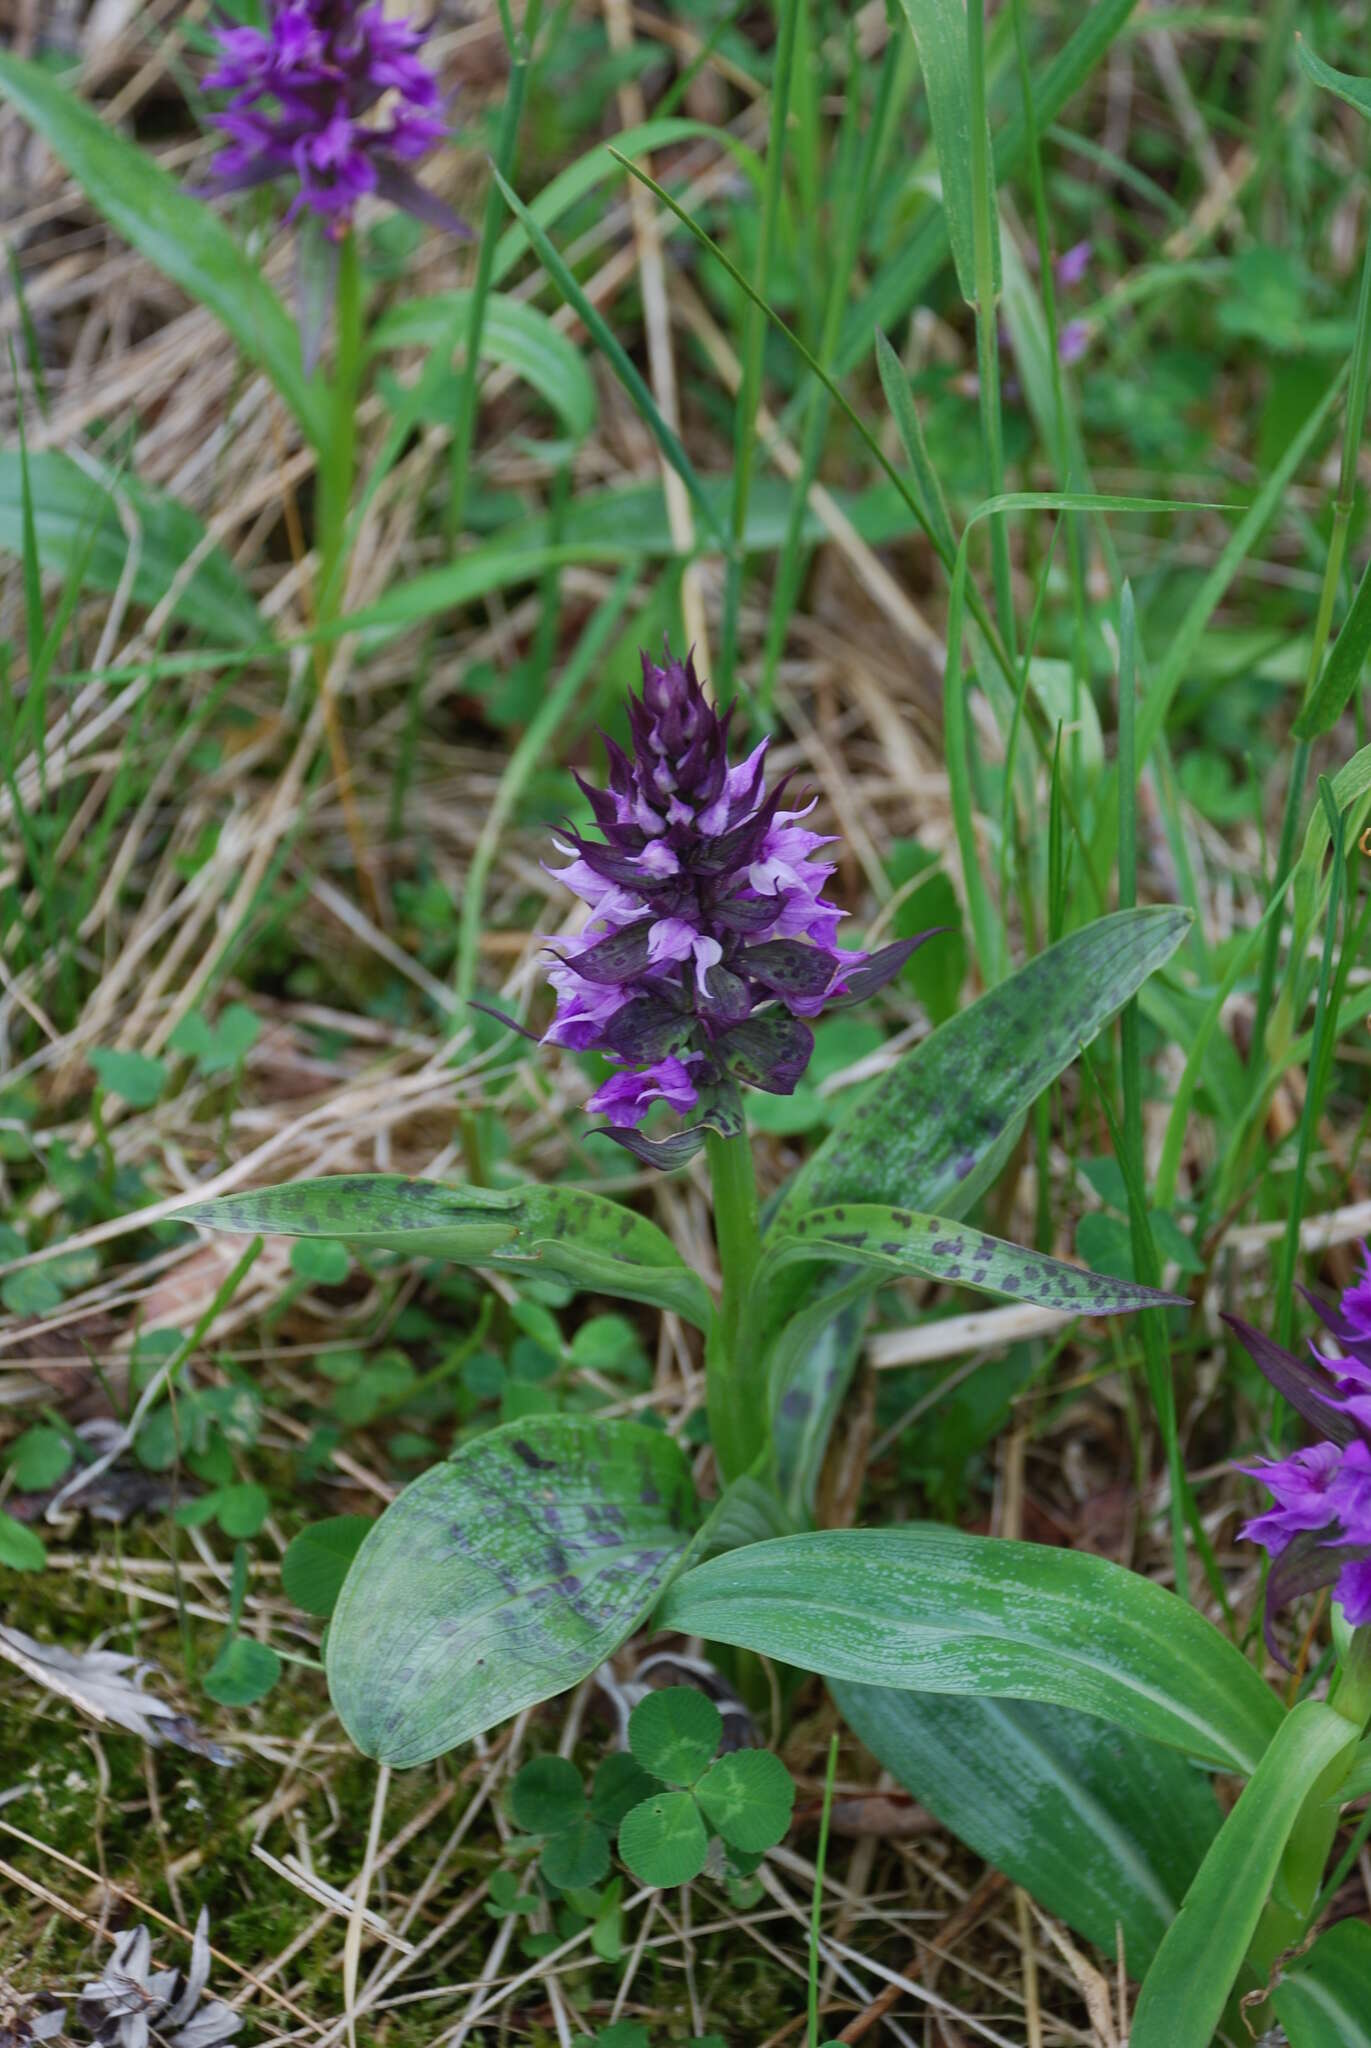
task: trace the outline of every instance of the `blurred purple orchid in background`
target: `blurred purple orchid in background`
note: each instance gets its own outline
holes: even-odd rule
[[[230,140],[211,166],[210,194],[235,192],[283,178],[298,183],[289,218],[311,211],[335,240],[350,228],[359,201],[373,193],[436,226],[465,233],[461,220],[414,177],[409,167],[430,153],[450,132],[440,115],[439,85],[417,55],[429,31],[407,20],[388,21],[379,0],[362,7],[357,0],[270,0],[267,30],[231,25],[219,28],[220,63],[203,81],[207,90],[231,95],[227,107],[210,117]],[[374,119],[378,105],[390,95],[393,101],[381,120]]]
[[[543,1042],[605,1052],[617,1066],[588,1104],[608,1118],[604,1131],[651,1165],[676,1166],[700,1147],[706,1129],[733,1136],[743,1127],[739,1082],[782,1095],[794,1092],[815,1043],[807,1021],[828,1008],[862,1001],[895,975],[929,932],[867,954],[835,948],[842,913],[822,896],[834,866],[813,857],[832,841],[803,824],[814,804],[784,809],[785,780],[766,791],[764,740],[738,765],[729,765],[727,741],[732,709],[719,716],[707,698],[692,661],[671,658],[659,666],[643,654],[643,698],[629,698],[632,756],[606,737],[610,788],[601,791],[578,778],[603,838],[597,841],[568,830],[558,846],[570,863],[555,873],[591,906],[587,945],[558,959],[549,971],[558,1007]],[[635,1128],[657,1100],[694,1121],[661,1141],[644,1138]]]
[[[1345,1291],[1336,1309],[1311,1294],[1307,1297],[1340,1348],[1332,1356],[1311,1345],[1313,1365],[1293,1355],[1234,1316],[1225,1317],[1263,1374],[1318,1433],[1319,1441],[1287,1457],[1244,1468],[1271,1492],[1276,1505],[1244,1526],[1241,1537],[1264,1544],[1271,1556],[1266,1605],[1267,1642],[1279,1656],[1270,1631],[1275,1614],[1298,1595],[1329,1585],[1352,1627],[1371,1622],[1371,1248],[1363,1248],[1361,1278]]]

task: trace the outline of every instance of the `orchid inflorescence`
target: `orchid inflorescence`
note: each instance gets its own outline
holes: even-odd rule
[[[767,791],[765,739],[732,766],[727,745],[734,706],[720,715],[709,701],[692,659],[671,657],[659,665],[643,653],[643,696],[628,701],[633,753],[606,737],[610,787],[604,791],[578,778],[602,837],[594,840],[568,828],[558,844],[570,863],[556,872],[591,907],[586,946],[558,957],[548,972],[558,1003],[543,1042],[606,1053],[616,1066],[588,1104],[608,1118],[606,1133],[654,1166],[675,1166],[700,1147],[707,1129],[731,1137],[743,1129],[739,1084],[790,1095],[805,1071],[815,1042],[806,1019],[865,999],[894,976],[929,932],[866,953],[839,949],[834,942],[843,914],[822,894],[834,865],[813,857],[834,841],[804,825],[814,802],[785,809],[786,778]],[[658,1100],[692,1121],[661,1140],[646,1138],[635,1128]]]
[[[207,91],[229,93],[229,104],[210,118],[229,140],[213,164],[209,191],[223,194],[286,178],[298,184],[289,217],[311,211],[335,238],[348,231],[360,200],[374,194],[439,227],[461,230],[460,219],[414,177],[410,167],[431,152],[450,132],[440,112],[439,84],[418,56],[429,30],[409,20],[389,20],[379,0],[270,0],[268,28],[229,26],[219,29],[220,62],[204,81]],[[391,105],[379,121],[376,111],[388,97]]]
[[[1243,1467],[1272,1493],[1276,1505],[1245,1525],[1241,1536],[1265,1545],[1272,1559],[1267,1588],[1267,1635],[1274,1615],[1298,1595],[1329,1585],[1352,1627],[1371,1622],[1371,1247],[1363,1247],[1361,1275],[1334,1307],[1311,1294],[1308,1298],[1340,1349],[1332,1356],[1311,1345],[1313,1364],[1292,1354],[1237,1318],[1226,1317],[1265,1376],[1318,1434],[1318,1441],[1284,1458]]]

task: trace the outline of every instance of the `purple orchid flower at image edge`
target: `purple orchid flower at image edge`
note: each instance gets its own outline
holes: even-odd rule
[[[430,30],[407,19],[388,20],[380,0],[271,0],[266,30],[226,24],[218,28],[219,64],[204,79],[205,90],[230,94],[227,106],[210,117],[229,140],[211,167],[207,193],[222,195],[289,178],[299,185],[287,218],[311,211],[335,239],[348,231],[360,200],[374,194],[436,226],[467,233],[458,216],[413,176],[411,167],[444,141],[451,131],[440,113],[440,87],[418,54]],[[375,110],[387,98],[392,102],[380,121]]]
[[[569,865],[552,871],[591,907],[583,948],[559,955],[549,970],[557,1010],[542,1042],[608,1054],[615,1068],[587,1105],[609,1120],[600,1130],[653,1166],[679,1165],[699,1148],[708,1129],[729,1137],[743,1130],[740,1083],[782,1095],[794,1093],[815,1043],[807,1019],[865,999],[892,978],[931,931],[867,953],[836,948],[841,912],[822,895],[834,865],[814,857],[834,842],[804,825],[814,803],[784,809],[785,780],[766,790],[764,739],[737,765],[729,761],[728,734],[734,710],[714,710],[692,660],[674,660],[668,644],[663,665],[643,654],[643,696],[629,698],[631,754],[605,736],[610,786],[602,790],[577,777],[601,835],[597,840],[568,829],[557,844]],[[637,1128],[651,1106],[662,1101],[689,1122],[663,1139],[646,1138]]]
[[[1363,1247],[1361,1274],[1335,1307],[1306,1292],[1306,1296],[1340,1349],[1333,1355],[1311,1346],[1312,1362],[1298,1358],[1235,1316],[1224,1316],[1262,1372],[1317,1433],[1319,1440],[1287,1457],[1240,1468],[1259,1480],[1273,1495],[1275,1505],[1242,1527],[1240,1537],[1260,1543],[1270,1552],[1265,1628],[1268,1646],[1285,1663],[1271,1631],[1276,1613],[1300,1595],[1329,1585],[1350,1626],[1371,1623],[1371,1248]]]

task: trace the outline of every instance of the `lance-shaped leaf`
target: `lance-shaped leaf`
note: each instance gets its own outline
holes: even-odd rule
[[[970,87],[965,0],[903,0],[903,6],[917,49],[936,147],[946,224],[961,294],[970,303],[976,302],[975,217],[972,171],[973,123],[976,119]],[[995,292],[1000,286],[999,219],[995,219],[991,252]],[[989,130],[982,110],[980,143],[988,160],[991,156]]]
[[[1303,70],[1312,81],[1337,95],[1367,118],[1371,120],[1371,79],[1335,69],[1318,56],[1303,36],[1297,35],[1295,45],[1297,58]]]
[[[807,1502],[829,1432],[855,1365],[861,1306],[884,1275],[917,1274],[1083,1316],[1129,1313],[1148,1306],[1183,1305],[1185,1299],[1061,1262],[999,1240],[961,1223],[877,1205],[853,1203],[817,1210],[798,1218],[789,1236],[769,1236],[749,1294],[742,1346],[763,1345],[773,1316],[778,1274],[791,1265],[811,1260],[841,1265],[847,1276],[826,1292],[805,1294],[767,1346],[767,1369],[777,1447],[786,1446],[787,1499],[796,1512]],[[825,1345],[825,1326],[842,1312],[848,1335],[837,1347]],[[808,1449],[797,1456],[800,1434]]]
[[[529,1184],[508,1191],[455,1186],[391,1175],[364,1175],[297,1182],[190,1205],[177,1212],[178,1219],[223,1231],[331,1238],[359,1246],[489,1266],[542,1266],[582,1287],[675,1310],[704,1329],[713,1313],[707,1290],[656,1225],[621,1205],[587,1191]]]
[[[775,1275],[787,1266],[811,1260],[870,1267],[889,1274],[916,1274],[1082,1316],[1103,1316],[1168,1305],[1186,1306],[1186,1298],[1071,1265],[995,1238],[964,1223],[875,1204],[852,1203],[817,1209],[797,1218],[787,1236],[769,1233],[752,1289],[752,1301],[760,1307],[768,1300]]]
[[[38,133],[114,229],[157,268],[221,322],[248,359],[261,365],[316,445],[325,431],[320,387],[306,379],[295,325],[255,263],[210,208],[189,194],[156,161],[85,104],[44,67],[9,54],[0,55],[0,92]]]
[[[1346,1919],[1329,1928],[1305,1955],[1296,1957],[1286,1970],[1271,2002],[1291,2048],[1371,2048],[1371,1928],[1364,1920]]]
[[[331,1696],[350,1737],[365,1754],[397,1767],[423,1763],[585,1678],[638,1627],[689,1540],[697,1509],[685,1457],[665,1433],[629,1423],[547,1415],[498,1427],[423,1474],[380,1517],[361,1546],[335,1608],[325,1653]]]
[[[1204,1861],[1144,1980],[1130,2036],[1130,2048],[1208,2048],[1240,1971],[1296,1821],[1307,1797],[1357,1739],[1357,1729],[1323,1703],[1307,1698],[1282,1719],[1269,1746]]]
[[[660,1624],[756,1651],[830,1678],[931,1692],[1042,1700],[1087,1711],[1222,1767],[1252,1770],[1282,1717],[1276,1698],[1226,1637],[1177,1595],[1103,1557],[969,1534],[938,1524],[820,1532],[768,1541],[697,1565],[674,1582],[658,1614]]]
[[[1121,1928],[1130,1975],[1142,1977],[1219,1827],[1222,1813],[1207,1777],[1177,1752],[1086,1714],[1023,1700],[972,1699],[829,1682],[844,1717],[872,1753],[912,1795],[980,1856],[1027,1889],[1044,1908],[1111,1955]]]
[[[963,1214],[994,1179],[1031,1105],[1179,944],[1191,920],[1185,909],[1147,907],[1113,914],[1060,941],[911,1049],[857,1101],[788,1186],[771,1228],[777,1236],[788,1235],[797,1217],[814,1208],[848,1200],[910,1205],[945,1215]]]

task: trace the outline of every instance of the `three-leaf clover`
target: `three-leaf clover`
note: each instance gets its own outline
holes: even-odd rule
[[[259,1020],[245,1004],[235,1003],[226,1007],[212,1025],[198,1010],[188,1013],[173,1030],[169,1042],[172,1049],[193,1058],[199,1077],[206,1078],[232,1071],[240,1065],[257,1041],[261,1028]]]
[[[796,1789],[781,1759],[763,1750],[739,1750],[713,1760],[724,1728],[721,1714],[712,1701],[692,1687],[672,1687],[648,1694],[634,1709],[628,1725],[632,1759],[662,1783],[624,1816],[619,1832],[618,1851],[631,1874],[641,1883],[666,1887],[687,1883],[705,1870],[712,1834],[737,1855],[755,1858],[780,1841],[789,1827]]]
[[[544,1838],[538,1866],[545,1880],[564,1892],[596,1885],[609,1873],[611,1839],[627,1813],[651,1790],[652,1781],[631,1756],[615,1753],[606,1758],[597,1770],[589,1798],[577,1767],[565,1757],[536,1757],[522,1767],[510,1787],[509,1806],[514,1823],[527,1833]]]

